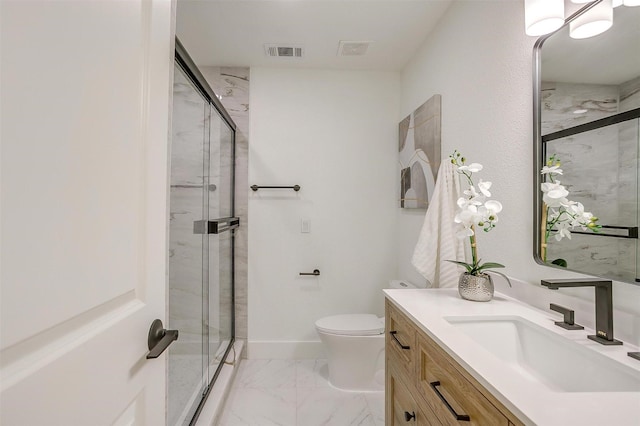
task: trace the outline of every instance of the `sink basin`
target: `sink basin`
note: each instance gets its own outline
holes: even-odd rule
[[[472,317],[444,317],[444,319],[502,361],[510,368],[527,379],[544,385],[553,391],[564,392],[640,392],[640,372],[542,327],[524,318],[516,316],[476,316]]]

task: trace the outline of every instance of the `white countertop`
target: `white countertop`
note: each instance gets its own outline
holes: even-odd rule
[[[627,356],[627,352],[640,350],[626,343],[622,346],[605,346],[588,339],[587,334],[596,334],[591,329],[568,331],[553,324],[562,318],[555,312],[544,312],[505,295],[496,292],[494,299],[488,302],[474,302],[461,299],[456,289],[390,289],[384,291],[388,299],[409,317],[490,392],[524,423],[545,426],[613,426],[640,425],[640,389],[636,392],[563,392],[552,389],[509,370],[505,363],[447,321],[444,317],[463,316],[516,316],[521,317],[570,340],[632,368],[640,373],[640,362]]]

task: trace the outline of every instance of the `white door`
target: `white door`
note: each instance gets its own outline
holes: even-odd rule
[[[168,127],[173,57],[173,5],[171,1],[133,0],[1,1],[1,203],[0,422],[3,426],[26,425],[161,425],[165,423],[166,355],[147,361],[147,332],[155,317],[165,322]]]

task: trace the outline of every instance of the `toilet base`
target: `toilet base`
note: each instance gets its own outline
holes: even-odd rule
[[[335,335],[324,333],[319,333],[321,339],[325,345],[328,355],[329,382],[332,386],[341,390],[363,392],[384,391],[384,335],[366,336],[353,336]]]

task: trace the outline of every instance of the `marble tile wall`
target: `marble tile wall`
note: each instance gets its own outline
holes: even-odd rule
[[[568,199],[584,203],[585,209],[599,217],[602,224],[631,226],[636,223],[637,199],[638,123],[634,121],[599,129],[550,142],[547,146],[547,157],[555,153],[560,157],[565,174],[559,178],[571,193]],[[640,77],[619,86],[554,83],[543,83],[543,113],[542,134],[546,134],[601,118],[637,107],[640,103]],[[564,239],[560,242],[550,241],[548,248],[548,260],[559,258],[567,260],[569,268],[600,275],[604,274],[626,280],[634,280],[636,272],[636,241],[613,238],[574,235],[572,240]],[[586,112],[579,114],[573,112],[583,108]]]
[[[246,67],[212,67],[202,66],[200,70],[216,94],[220,95],[222,103],[236,124],[236,177],[235,204],[236,216],[240,217],[241,226],[237,229],[235,247],[236,254],[235,273],[235,306],[236,338],[247,339],[247,269],[248,265],[247,256],[247,229],[248,217],[247,213],[248,197],[248,170],[249,116],[249,82],[250,70]]]

